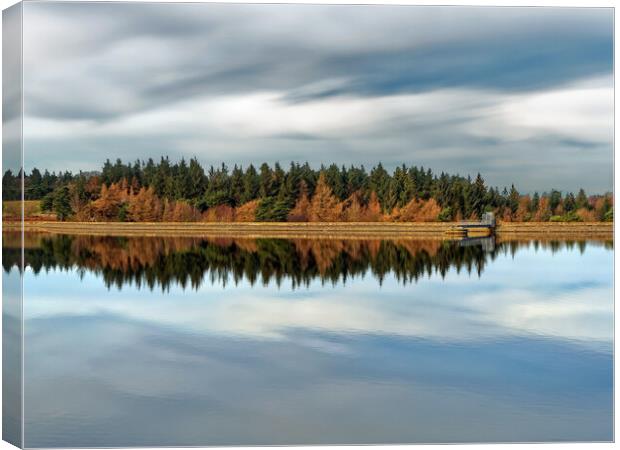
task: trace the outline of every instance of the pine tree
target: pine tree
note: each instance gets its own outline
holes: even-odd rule
[[[273,174],[271,169],[268,164],[264,163],[260,166],[259,183],[259,197],[264,198],[269,197],[275,194],[274,190],[273,181]]]
[[[538,193],[539,192],[535,192],[532,198],[531,205],[531,209],[530,211],[533,215],[537,211],[539,207],[540,197]]]
[[[513,216],[515,215],[519,207],[519,202],[520,196],[513,183],[511,186],[509,197],[509,207],[511,212]]]
[[[569,193],[565,196],[563,204],[564,210],[567,213],[574,211],[576,208],[576,201],[574,196],[573,193]]]
[[[581,188],[578,193],[577,197],[576,198],[576,206],[578,209],[583,208],[589,209],[590,207],[589,201],[583,188]]]
[[[244,195],[244,174],[242,168],[235,165],[232,171],[231,176],[231,198],[233,206],[238,206],[245,202]]]
[[[187,198],[192,200],[202,197],[204,194],[206,177],[203,169],[195,157],[190,160],[188,172],[189,184],[189,192]]]
[[[549,199],[549,205],[552,212],[553,213],[555,213],[560,205],[562,204],[562,196],[561,192],[554,189],[550,192]]]
[[[176,172],[174,178],[174,183],[173,187],[175,199],[186,199],[190,198],[191,193],[192,189],[189,169],[183,157],[180,162],[176,167]]]
[[[62,186],[57,189],[54,194],[53,203],[52,207],[59,221],[64,221],[73,214],[70,203],[70,194],[68,186]]]
[[[377,196],[378,200],[382,207],[382,209],[385,209],[385,202],[387,195],[389,187],[390,180],[390,176],[381,163],[379,163],[376,167],[372,169],[369,179],[369,188],[371,192],[375,192]]]
[[[472,186],[470,193],[470,197],[471,211],[479,218],[481,218],[484,211],[485,205],[485,201],[487,190],[483,179],[479,172]]]
[[[259,192],[259,177],[254,167],[251,163],[246,170],[243,179],[243,192],[240,200],[242,204],[244,204],[253,200],[257,199]]]

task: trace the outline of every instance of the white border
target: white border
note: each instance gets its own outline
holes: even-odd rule
[[[306,3],[321,4],[374,4],[397,5],[461,6],[519,6],[524,7],[531,6],[578,7],[608,7],[615,8],[615,2],[610,0],[571,1],[567,0],[514,1],[488,0],[476,0],[472,1],[454,0],[435,1],[431,0],[420,1],[410,0],[339,0],[335,1],[323,0],[300,1],[296,0],[283,1],[271,0],[221,0],[212,2],[206,1],[202,3],[285,3],[302,4]],[[434,450],[438,448],[482,448],[490,450],[508,449],[515,450],[558,450],[565,449],[574,450],[590,448],[601,449],[615,448],[615,443],[556,443],[552,444],[473,444],[419,445],[382,445],[372,446],[373,449],[390,450],[396,447],[408,450]],[[293,448],[312,450],[319,448],[329,450],[368,450],[369,446],[314,446],[310,447],[295,447]],[[616,157],[614,145],[614,193],[619,192],[619,182],[615,175],[618,170],[620,163]],[[614,299],[616,285],[615,281],[617,276],[616,268],[619,268],[620,252],[614,252]],[[614,19],[614,66],[619,53],[618,48],[615,44],[615,37],[617,33],[617,23]],[[19,2],[15,0],[0,0],[1,10]],[[15,447],[0,440],[0,450],[14,449]],[[616,360],[614,351],[614,386],[617,386],[618,376],[616,369]],[[245,447],[257,450],[271,450],[275,447]],[[617,118],[614,113],[614,139],[618,128]],[[613,414],[616,431],[620,422],[617,414]],[[184,0],[167,0],[166,3],[184,3]],[[614,400],[614,413],[617,409],[617,396]],[[209,447],[213,449],[228,449],[232,447]],[[618,98],[618,92],[614,90],[615,104]],[[152,0],[131,0],[138,2],[152,2]],[[88,0],[92,1],[124,1],[122,0]],[[614,223],[614,242],[616,237],[616,227]],[[614,69],[614,87],[617,74]],[[0,337],[2,332],[2,325],[0,320]],[[151,447],[141,447],[146,450],[151,450]],[[0,403],[2,400],[2,394],[0,389]],[[156,447],[152,450],[158,450],[162,447]],[[2,31],[0,20],[0,37]],[[0,45],[0,62],[2,49]],[[81,1],[79,0],[63,0],[67,1]],[[0,86],[1,84],[1,70],[0,72]],[[2,108],[0,103],[0,117]],[[187,447],[178,447],[182,449]]]

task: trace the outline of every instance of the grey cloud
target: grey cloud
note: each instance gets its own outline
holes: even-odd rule
[[[79,58],[89,58],[89,66],[80,71],[67,64],[49,83],[57,81],[59,76],[78,84],[82,77],[107,77],[131,92],[140,94],[141,109],[197,95],[248,92],[259,90],[291,90],[292,99],[304,99],[294,91],[317,81],[334,78],[348,78],[348,84],[317,91],[310,98],[345,94],[364,95],[382,95],[458,86],[511,90],[540,89],[592,74],[611,73],[612,31],[611,10],[589,10],[534,8],[463,8],[364,6],[176,4],[119,4],[35,3],[26,5],[26,18],[46,21],[50,32],[70,22],[72,31],[60,32],[26,46],[27,58],[45,70],[45,50],[59,50],[68,61],[81,65]],[[161,53],[155,62],[142,70],[143,59],[153,59],[147,48],[139,48],[144,53],[106,59],[106,51],[146,37],[154,39],[152,52]],[[32,96],[32,114],[71,118],[84,113],[83,108],[72,107],[71,90],[66,90],[67,107],[57,103],[57,110]],[[77,42],[84,46],[72,55],[65,54]],[[64,63],[48,53],[47,58],[56,67]],[[132,112],[132,107],[115,111],[120,115]],[[44,81],[34,76],[32,83]]]
[[[372,98],[450,89],[472,89],[500,95],[543,91],[595,76],[612,76],[612,9],[407,7],[385,6],[83,3],[36,2],[25,5],[26,119],[36,117],[62,122],[116,123],[143,113],[168,110],[189,101],[276,91],[283,103],[297,105],[336,98]],[[292,130],[259,137],[226,136],[212,128],[198,124],[195,130],[163,136],[155,129],[143,136],[106,135],[55,139],[27,137],[27,165],[77,170],[97,168],[107,157],[138,158],[197,155],[208,164],[271,160],[376,164],[380,158],[388,167],[403,163],[422,164],[435,169],[463,173],[482,172],[492,184],[510,184],[513,179],[523,190],[548,189],[548,181],[530,174],[540,162],[567,166],[551,183],[568,186],[582,178],[584,187],[596,190],[609,190],[611,176],[591,176],[609,167],[612,142],[576,138],[573,134],[555,136],[544,144],[545,155],[540,153],[540,136],[517,142],[495,136],[474,136],[465,129],[482,112],[471,103],[443,116],[437,114],[393,117],[380,124],[382,129],[363,136]],[[518,162],[515,152],[533,159],[518,170],[506,167],[505,161]],[[592,170],[582,174],[584,164]]]

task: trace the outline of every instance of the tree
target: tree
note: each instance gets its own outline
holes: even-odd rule
[[[554,214],[558,212],[558,208],[562,203],[562,195],[560,191],[553,189],[550,194],[549,197],[549,206],[551,210]]]
[[[102,183],[100,194],[98,199],[92,203],[92,206],[96,215],[99,220],[117,220],[121,206],[127,199],[127,194],[120,187],[117,183],[111,183],[109,187]]]
[[[583,188],[581,188],[578,193],[577,197],[576,198],[576,208],[581,209],[579,208],[583,208],[590,209],[590,205],[588,201],[588,199],[585,192]]]
[[[308,163],[291,162],[287,172],[276,162],[273,167],[261,163],[259,173],[251,163],[244,172],[242,167],[235,165],[230,174],[225,164],[209,170],[207,175],[196,158],[171,164],[168,157],[162,156],[157,165],[150,157],[146,162],[136,161],[129,165],[116,158],[114,163],[106,160],[99,174],[81,172],[75,176],[69,171],[54,173],[33,169],[29,175],[16,174],[7,169],[3,176],[4,200],[21,199],[22,179],[26,199],[41,200],[43,209],[53,210],[53,203],[57,190],[64,185],[69,189],[71,208],[77,220],[168,220],[174,217],[191,217],[208,211],[208,220],[234,220],[237,212],[261,220],[310,220],[311,210],[315,208],[314,220],[329,216],[334,220],[354,221],[403,220],[407,217],[419,217],[424,208],[424,217],[430,217],[435,211],[431,199],[441,208],[437,214],[442,220],[480,217],[484,212],[491,211],[504,220],[548,220],[554,214],[565,220],[603,220],[613,215],[613,194],[587,196],[583,188],[575,195],[554,190],[548,194],[520,195],[514,185],[502,191],[495,187],[487,187],[480,173],[472,180],[470,176],[451,175],[442,172],[438,177],[423,167],[399,165],[390,173],[380,163],[368,173],[363,166],[338,167],[335,163],[315,171]],[[145,201],[149,206],[137,204]]]
[[[162,217],[162,206],[161,202],[155,193],[153,187],[146,188],[142,187],[138,193],[129,199],[128,212],[128,217],[131,221],[140,222],[154,222],[159,221]]]
[[[441,208],[434,199],[424,200],[415,198],[402,208],[395,209],[391,217],[392,220],[403,222],[423,222],[436,221],[441,212]]]
[[[511,186],[508,202],[509,208],[512,216],[514,216],[519,208],[519,204],[520,196],[513,183]]]
[[[568,193],[565,197],[564,199],[563,206],[565,212],[571,212],[575,210],[577,205],[576,200],[573,194],[574,193]]]
[[[336,164],[331,164],[324,173],[325,180],[332,190],[335,196],[342,200],[346,199],[346,180],[344,179],[340,170]]]
[[[272,171],[268,164],[264,163],[260,166],[259,185],[259,194],[260,198],[264,198],[269,197],[275,195],[274,186],[274,179]]]
[[[363,220],[364,214],[364,208],[362,204],[361,199],[360,193],[357,191],[351,194],[345,201],[343,207],[343,219],[348,222],[358,222]]]
[[[471,188],[469,197],[470,199],[471,211],[479,218],[481,218],[484,211],[485,206],[485,202],[487,191],[484,181],[479,172]],[[517,208],[518,206],[518,198],[517,200]]]
[[[439,221],[444,222],[448,222],[452,220],[452,211],[450,207],[449,207],[442,209],[437,218]]]
[[[201,203],[201,209],[211,208],[222,205],[232,206],[235,203],[231,195],[231,189],[230,178],[228,175],[228,169],[226,165],[222,163],[221,168],[216,170],[212,166],[209,172],[208,181],[208,185]]]
[[[179,164],[175,167],[176,171],[174,178],[173,188],[174,194],[175,199],[189,199],[192,192],[192,188],[189,169],[183,157]]]
[[[188,172],[189,184],[189,190],[188,199],[196,199],[200,197],[204,194],[205,184],[205,174],[203,169],[195,157],[190,160]]]
[[[53,207],[54,197],[55,197],[54,193],[47,193],[42,199],[40,205],[40,210],[44,212],[53,211]]]
[[[14,176],[10,169],[4,172],[2,183],[2,192],[3,200],[21,200],[21,176]]]
[[[260,182],[259,177],[254,167],[251,163],[246,170],[243,177],[243,192],[240,201],[244,204],[258,198],[259,191],[260,187]]]
[[[532,198],[530,212],[533,214],[535,214],[538,209],[540,200],[540,196],[539,196],[538,192],[535,192]]]
[[[307,222],[309,219],[309,212],[311,204],[308,195],[308,190],[305,181],[301,180],[299,184],[299,196],[293,208],[288,215],[288,221],[295,222]]]
[[[366,207],[363,211],[362,216],[362,221],[369,222],[375,222],[383,220],[383,216],[380,203],[377,194],[373,191],[372,191]]]
[[[534,217],[534,221],[544,222],[549,220],[552,214],[550,206],[549,197],[547,196],[542,196],[540,199],[538,208]]]
[[[384,168],[380,162],[376,167],[372,169],[369,179],[369,187],[370,191],[375,193],[383,210],[385,207],[385,202],[388,192],[391,177],[388,173]]]
[[[252,200],[236,208],[235,213],[235,221],[240,222],[252,222],[256,221],[256,212],[258,207],[259,201],[257,200]]]
[[[231,198],[233,206],[238,206],[242,204],[244,199],[244,174],[242,168],[235,165],[231,174]]]
[[[53,203],[53,210],[56,214],[59,221],[64,221],[73,214],[70,203],[70,194],[68,186],[62,186],[57,189],[54,194]]]
[[[25,181],[25,186],[24,198],[27,200],[38,199],[47,193],[45,188],[42,183],[43,181],[40,171],[35,167],[28,178],[27,184]]]
[[[325,174],[321,173],[310,205],[309,220],[313,222],[329,222],[339,220],[342,209],[342,205],[334,195],[326,180]]]

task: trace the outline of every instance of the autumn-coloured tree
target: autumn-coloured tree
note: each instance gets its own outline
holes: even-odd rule
[[[319,179],[310,206],[308,217],[310,222],[330,222],[339,220],[342,210],[342,205],[333,194],[332,190],[327,183],[323,172],[319,177]]]
[[[239,211],[221,207],[240,208],[246,204],[257,205],[253,213],[255,221],[296,221],[319,220],[364,221],[399,220],[417,220],[424,202],[433,199],[441,208],[441,220],[478,219],[484,211],[493,211],[500,220],[520,221],[531,220],[592,220],[592,210],[597,220],[613,220],[613,194],[588,196],[582,188],[575,194],[554,189],[541,195],[535,192],[530,202],[512,186],[503,190],[486,185],[480,173],[475,177],[433,173],[430,169],[402,164],[390,172],[379,163],[368,171],[362,166],[339,167],[333,164],[314,169],[307,163],[291,162],[287,171],[279,164],[260,164],[260,172],[250,163],[246,170],[237,164],[230,172],[225,164],[210,168],[208,175],[195,157],[187,164],[183,158],[175,163],[165,156],[127,164],[118,159],[105,162],[100,172],[73,174],[67,171],[55,173],[34,168],[28,173],[6,171],[3,177],[3,190],[6,200],[19,200],[22,183],[26,200],[40,200],[42,211],[51,211],[54,197],[60,189],[69,188],[71,209],[75,220],[176,220],[179,216],[190,217],[196,214],[187,206],[197,208],[202,212],[213,209],[204,216],[210,220],[243,220],[235,217]],[[239,210],[249,212],[244,217],[250,217],[254,206]],[[317,181],[322,175],[321,181],[316,197]],[[427,210],[431,211],[435,208],[430,203]],[[326,186],[332,190],[326,195]]]
[[[413,199],[406,205],[401,208],[395,208],[390,218],[392,220],[402,222],[421,222],[436,221],[441,211],[441,208],[433,198],[425,201]]]
[[[179,201],[174,202],[174,207],[172,217],[172,221],[177,222],[192,222],[197,221],[201,218],[199,211],[194,208],[188,203],[182,200],[177,200]]]
[[[431,198],[425,202],[419,212],[417,220],[422,222],[426,222],[437,221],[439,215],[441,211],[441,208],[438,204],[435,199]],[[473,212],[475,213],[477,218],[477,213]]]
[[[531,209],[531,199],[529,195],[525,195],[520,197],[517,210],[514,216],[514,221],[529,221],[532,219],[532,215],[530,211]]]
[[[143,186],[137,194],[129,198],[128,212],[128,216],[131,221],[140,222],[153,222],[161,220],[163,211],[160,199],[156,196],[153,187],[145,188]]]
[[[609,221],[613,220],[613,198],[611,194],[605,194],[607,195],[597,196],[593,199],[593,207],[598,221]]]
[[[551,215],[550,201],[548,196],[542,196],[539,201],[538,208],[534,216],[534,221],[539,221],[544,222],[549,220],[552,214]]]
[[[252,222],[256,221],[256,212],[259,202],[258,200],[253,200],[243,204],[235,209],[235,221],[240,222]]]
[[[367,205],[364,209],[362,213],[362,221],[369,222],[375,222],[384,220],[380,203],[377,194],[373,191],[372,191]]]
[[[595,210],[590,209],[585,207],[583,207],[576,210],[576,215],[582,220],[580,221],[589,222],[594,222],[598,221],[598,218]]]
[[[235,209],[228,205],[219,205],[208,209],[202,216],[202,220],[206,222],[233,222],[235,215]]]
[[[288,215],[288,221],[293,222],[307,222],[309,218],[309,214],[311,203],[308,197],[308,190],[306,182],[302,179],[299,184],[299,195],[295,205]]]
[[[349,222],[359,222],[363,220],[364,216],[365,209],[361,202],[360,193],[356,191],[344,201],[342,217],[344,221]]]
[[[113,182],[109,187],[102,183],[99,197],[96,201],[92,202],[92,206],[97,219],[97,220],[112,221],[117,220],[121,206],[127,199],[126,193],[122,191],[119,185]]]
[[[85,190],[89,199],[91,200],[95,200],[98,198],[101,188],[102,183],[100,177],[95,175],[89,178],[86,183]]]

